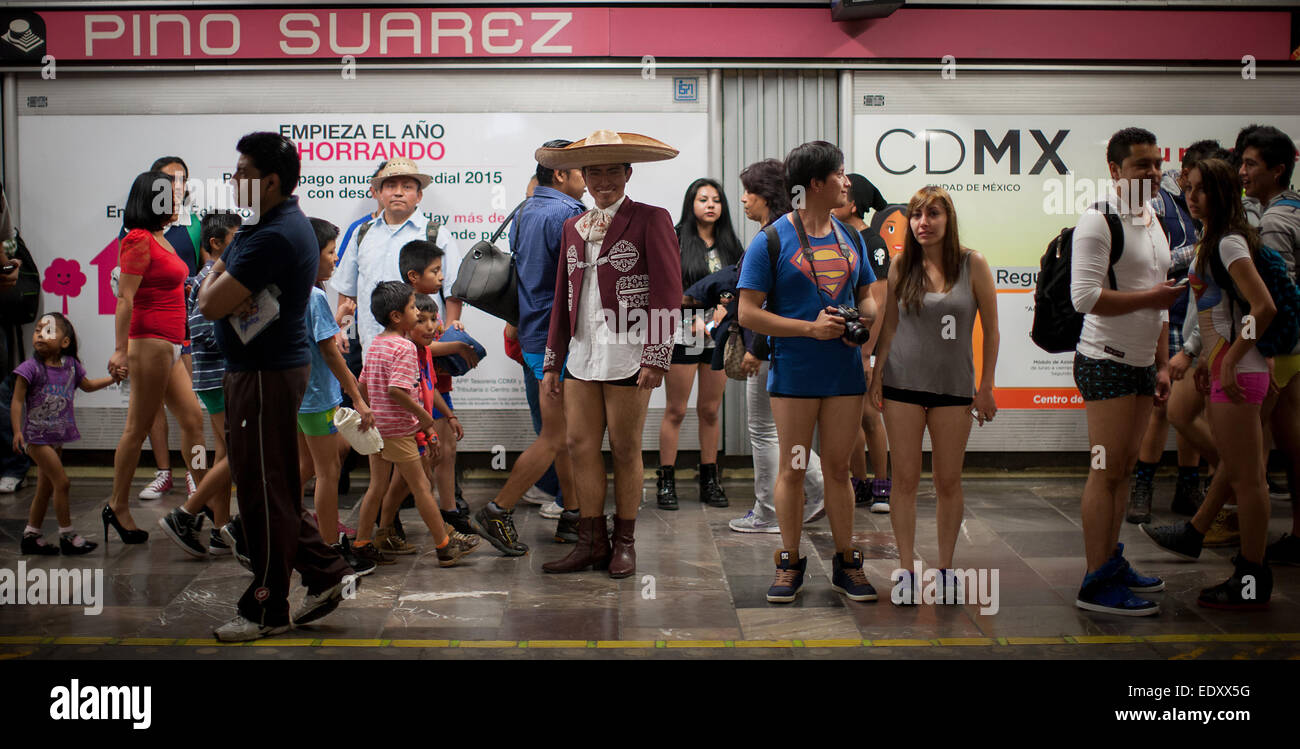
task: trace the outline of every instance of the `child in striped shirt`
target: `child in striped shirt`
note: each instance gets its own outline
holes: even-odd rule
[[[413,288],[402,282],[382,282],[371,295],[371,312],[384,327],[384,332],[375,338],[365,350],[365,361],[361,377],[362,395],[370,405],[384,443],[382,452],[370,456],[371,481],[362,502],[354,554],[381,564],[392,563],[371,540],[374,525],[389,487],[392,470],[395,466],[414,494],[416,507],[435,540],[440,567],[450,567],[473,548],[460,537],[448,534],[430,490],[430,484],[423,468],[414,434],[424,431],[433,446],[436,438],[433,418],[419,401],[417,345],[406,337],[419,321]],[[391,529],[386,529],[385,537],[392,537]]]

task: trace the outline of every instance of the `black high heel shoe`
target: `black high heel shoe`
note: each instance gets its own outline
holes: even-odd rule
[[[122,526],[110,506],[106,505],[103,510],[102,515],[104,526],[104,544],[106,552],[108,547],[108,529],[110,525],[117,531],[123,543],[128,544],[138,544],[146,542],[149,536],[148,532],[142,529],[129,530]]]

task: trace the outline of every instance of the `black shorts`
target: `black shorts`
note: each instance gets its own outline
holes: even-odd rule
[[[1106,359],[1094,359],[1076,352],[1073,367],[1074,380],[1085,402],[1105,400],[1129,395],[1154,396],[1156,383],[1156,368],[1154,364],[1144,367],[1135,366]]]
[[[673,348],[671,362],[673,364],[700,364],[711,365],[713,361],[714,348],[705,348],[697,353],[690,353],[690,348],[683,344],[675,344]]]
[[[600,384],[624,387],[637,387],[640,372],[629,377],[617,380],[607,381],[603,381],[587,380],[576,377],[566,366],[564,374],[565,378],[583,382],[591,382]]]
[[[956,396],[952,395],[882,386],[882,399],[889,400],[917,405],[927,409],[938,407],[952,407],[956,406],[969,407],[973,404],[973,397]]]

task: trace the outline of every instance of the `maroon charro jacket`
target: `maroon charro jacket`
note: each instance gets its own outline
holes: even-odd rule
[[[666,209],[634,202],[630,197],[625,199],[612,220],[596,260],[609,256],[609,260],[595,267],[602,306],[617,320],[626,320],[629,310],[644,310],[648,334],[641,358],[641,365],[666,371],[671,367],[672,339],[682,300],[679,242]],[[580,295],[586,269],[577,266],[586,256],[586,244],[575,228],[580,215],[566,221],[563,228],[561,262],[556,274],[556,288],[544,360],[544,372],[559,371],[563,366],[577,323]],[[669,320],[667,330],[653,330],[655,320]]]

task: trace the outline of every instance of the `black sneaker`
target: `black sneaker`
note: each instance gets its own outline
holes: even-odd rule
[[[863,559],[861,551],[855,548],[842,553],[836,553],[833,560],[832,589],[843,594],[853,601],[877,601],[877,593],[863,571]]]
[[[580,516],[579,510],[563,510],[557,524],[554,536],[554,541],[558,543],[576,543],[578,539],[578,523]]]
[[[240,517],[236,515],[231,518],[221,530],[221,537],[229,547],[233,550],[233,554],[240,565],[250,572],[252,571],[251,562],[245,541]]]
[[[1183,521],[1171,525],[1155,527],[1147,523],[1140,526],[1144,534],[1161,549],[1181,559],[1189,561],[1195,561],[1199,558],[1203,545],[1204,535],[1198,532],[1189,521]]]
[[[231,548],[223,539],[220,532],[217,528],[212,528],[210,533],[207,552],[210,556],[219,557],[229,556],[232,552]]]
[[[1267,564],[1252,564],[1239,555],[1233,559],[1234,572],[1228,579],[1219,585],[1202,590],[1197,600],[1198,605],[1208,608],[1231,610],[1262,610],[1268,607],[1273,585],[1272,571]]]
[[[376,569],[377,565],[374,561],[360,558],[354,553],[350,542],[346,535],[340,534],[340,542],[331,546],[342,556],[344,560],[353,570],[357,576],[365,576],[370,574]]]
[[[60,552],[60,547],[52,544],[46,543],[43,539],[42,534],[36,533],[24,533],[20,544],[21,554],[26,555],[58,555]]]
[[[202,558],[207,556],[207,546],[202,542],[200,533],[205,519],[202,514],[191,515],[178,506],[158,521],[159,525],[164,531],[166,536],[179,546],[182,550],[194,557]]]
[[[807,561],[806,557],[799,558],[796,563],[793,558],[795,554],[786,550],[779,550],[775,552],[776,570],[775,578],[766,595],[766,600],[770,603],[789,603],[794,602],[803,583],[806,571]]]
[[[1271,477],[1266,476],[1267,485],[1271,499],[1287,499],[1290,497],[1289,486],[1284,482],[1274,481]]]
[[[506,556],[519,556],[527,553],[528,549],[527,545],[519,541],[517,532],[513,523],[513,510],[503,510],[493,502],[489,502],[474,515],[473,522],[475,530],[479,535],[485,538],[495,547]]]
[[[449,525],[460,533],[468,536],[477,535],[477,531],[473,526],[468,509],[462,510],[458,509],[454,511],[439,510],[444,524]]]
[[[377,565],[392,565],[397,561],[380,550],[372,541],[362,545],[350,546],[351,554],[364,566],[367,562]],[[353,569],[359,571],[354,565]]]
[[[1290,534],[1284,534],[1281,538],[1266,547],[1265,561],[1269,564],[1275,564],[1293,566],[1300,566],[1300,538]]]
[[[1127,522],[1135,524],[1149,523],[1151,520],[1152,486],[1150,482],[1135,479],[1132,486],[1129,506],[1126,518]]]
[[[1174,513],[1187,516],[1194,516],[1203,501],[1204,497],[1200,487],[1200,482],[1196,480],[1189,481],[1179,480],[1176,485],[1174,497],[1170,508]]]

